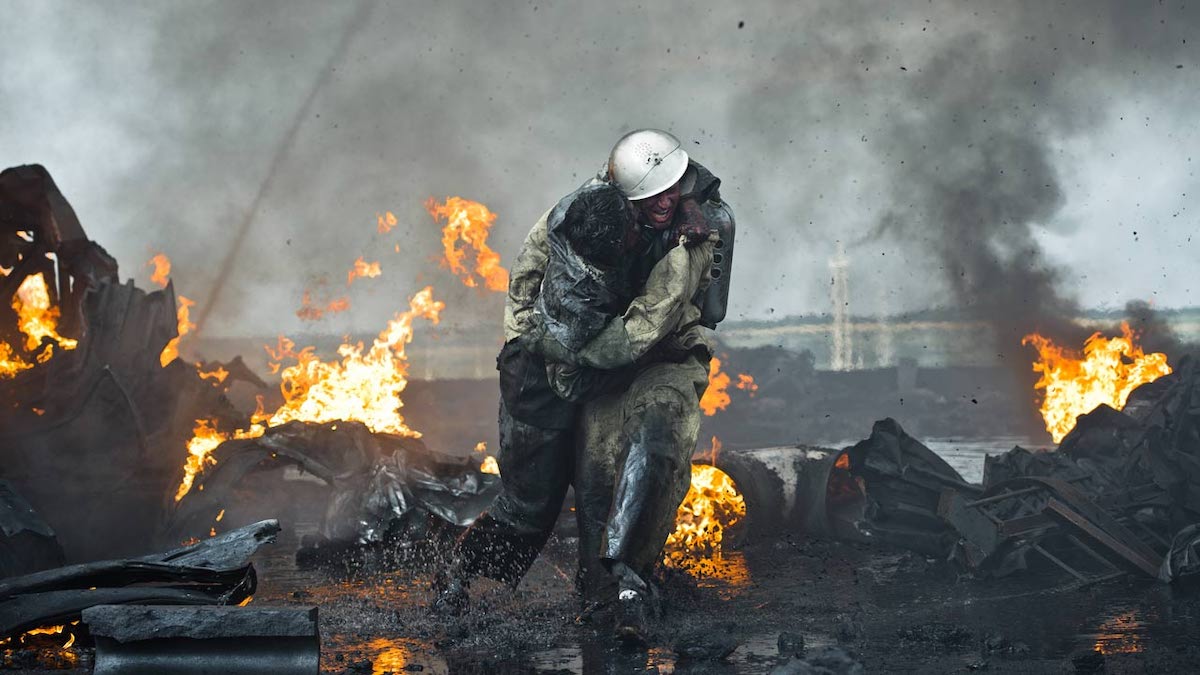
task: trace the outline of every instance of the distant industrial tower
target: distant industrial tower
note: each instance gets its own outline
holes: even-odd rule
[[[838,240],[835,256],[828,261],[831,272],[832,333],[833,342],[831,360],[831,369],[837,371],[847,371],[853,369],[853,339],[850,321],[848,281],[848,271],[849,261],[845,253],[844,244]]]

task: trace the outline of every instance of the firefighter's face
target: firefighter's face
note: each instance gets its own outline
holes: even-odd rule
[[[660,193],[634,202],[643,220],[654,229],[661,230],[668,228],[672,223],[680,198],[680,185],[678,181],[674,185]]]

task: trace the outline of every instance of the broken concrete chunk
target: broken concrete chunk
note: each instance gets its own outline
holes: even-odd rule
[[[319,673],[320,640],[317,608],[188,607],[118,605],[94,607],[84,611],[82,617],[96,643],[95,673],[178,673],[226,673],[230,674]]]
[[[233,637],[312,637],[318,634],[318,608],[265,607],[101,605],[84,610],[82,617],[93,636],[102,636],[123,643],[154,639],[171,638],[207,639]]]

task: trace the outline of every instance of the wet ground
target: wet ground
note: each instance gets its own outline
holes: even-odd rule
[[[905,552],[797,536],[747,543],[691,575],[669,569],[662,580],[669,611],[651,645],[644,650],[613,647],[607,626],[576,622],[579,610],[571,579],[575,569],[574,541],[567,529],[555,537],[517,592],[486,582],[476,583],[472,612],[454,620],[432,616],[426,609],[430,599],[428,569],[413,565],[379,563],[352,573],[298,568],[294,559],[301,535],[315,528],[293,518],[283,518],[284,531],[277,543],[262,550],[255,559],[260,581],[253,605],[320,606],[323,671],[337,673],[641,673],[769,673],[783,662],[778,644],[783,631],[801,636],[808,650],[836,644],[862,663],[867,673],[1074,673],[1101,662],[1106,673],[1200,672],[1200,595],[1145,580],[1124,580],[1080,589],[1060,579],[1030,578],[987,581],[960,579],[945,565]],[[86,671],[91,655],[77,649],[2,656],[6,669]],[[1014,439],[962,443],[950,440],[929,443],[969,478],[977,479],[983,452],[1008,450]],[[737,648],[723,661],[686,660],[679,652],[729,639]]]
[[[558,537],[518,591],[481,583],[475,586],[473,611],[459,619],[434,618],[428,612],[428,574],[419,570],[369,573],[354,579],[332,580],[326,573],[298,570],[288,555],[295,538],[287,537],[259,561],[262,583],[254,604],[321,605],[323,669],[330,672],[519,673],[770,673],[781,661],[778,644],[782,631],[801,635],[808,649],[835,644],[847,650],[870,672],[948,672],[1053,673],[1076,672],[1075,658],[1098,651],[1108,673],[1193,672],[1200,652],[1200,594],[1182,593],[1149,581],[1122,581],[1088,588],[1060,585],[1047,589],[1045,580],[961,581],[947,568],[912,554],[853,544],[795,538],[751,545],[727,553],[697,577],[668,571],[664,582],[670,610],[649,649],[623,649],[612,646],[606,627],[576,623],[578,608],[570,578],[574,570],[573,540]],[[709,644],[718,639],[732,639],[738,646],[724,662],[686,660],[676,654],[685,647]]]

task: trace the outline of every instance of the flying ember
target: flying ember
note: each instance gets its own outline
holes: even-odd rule
[[[311,290],[304,290],[302,297],[302,307],[296,311],[296,316],[305,321],[314,321],[322,319],[326,314],[336,314],[347,310],[350,306],[349,298],[345,297],[336,298],[322,305],[314,303]]]
[[[361,255],[355,261],[353,266],[347,275],[347,286],[351,285],[355,279],[364,277],[371,278],[375,278],[381,276],[381,268],[379,262],[366,263]]]
[[[1121,337],[1106,338],[1099,331],[1086,340],[1082,352],[1061,346],[1038,334],[1026,335],[1021,343],[1034,346],[1038,353],[1038,359],[1032,369],[1042,375],[1034,387],[1045,394],[1040,409],[1047,430],[1057,444],[1074,428],[1078,416],[1090,412],[1103,403],[1120,410],[1135,388],[1172,372],[1164,353],[1145,354],[1128,323],[1122,322]]]
[[[168,256],[162,253],[158,253],[149,260],[146,266],[154,268],[151,277],[151,281],[160,287],[165,287],[168,282],[171,269],[171,262]]]
[[[377,214],[377,231],[381,234],[385,234],[391,231],[396,225],[398,221],[396,217],[392,212],[388,211],[383,214]]]

